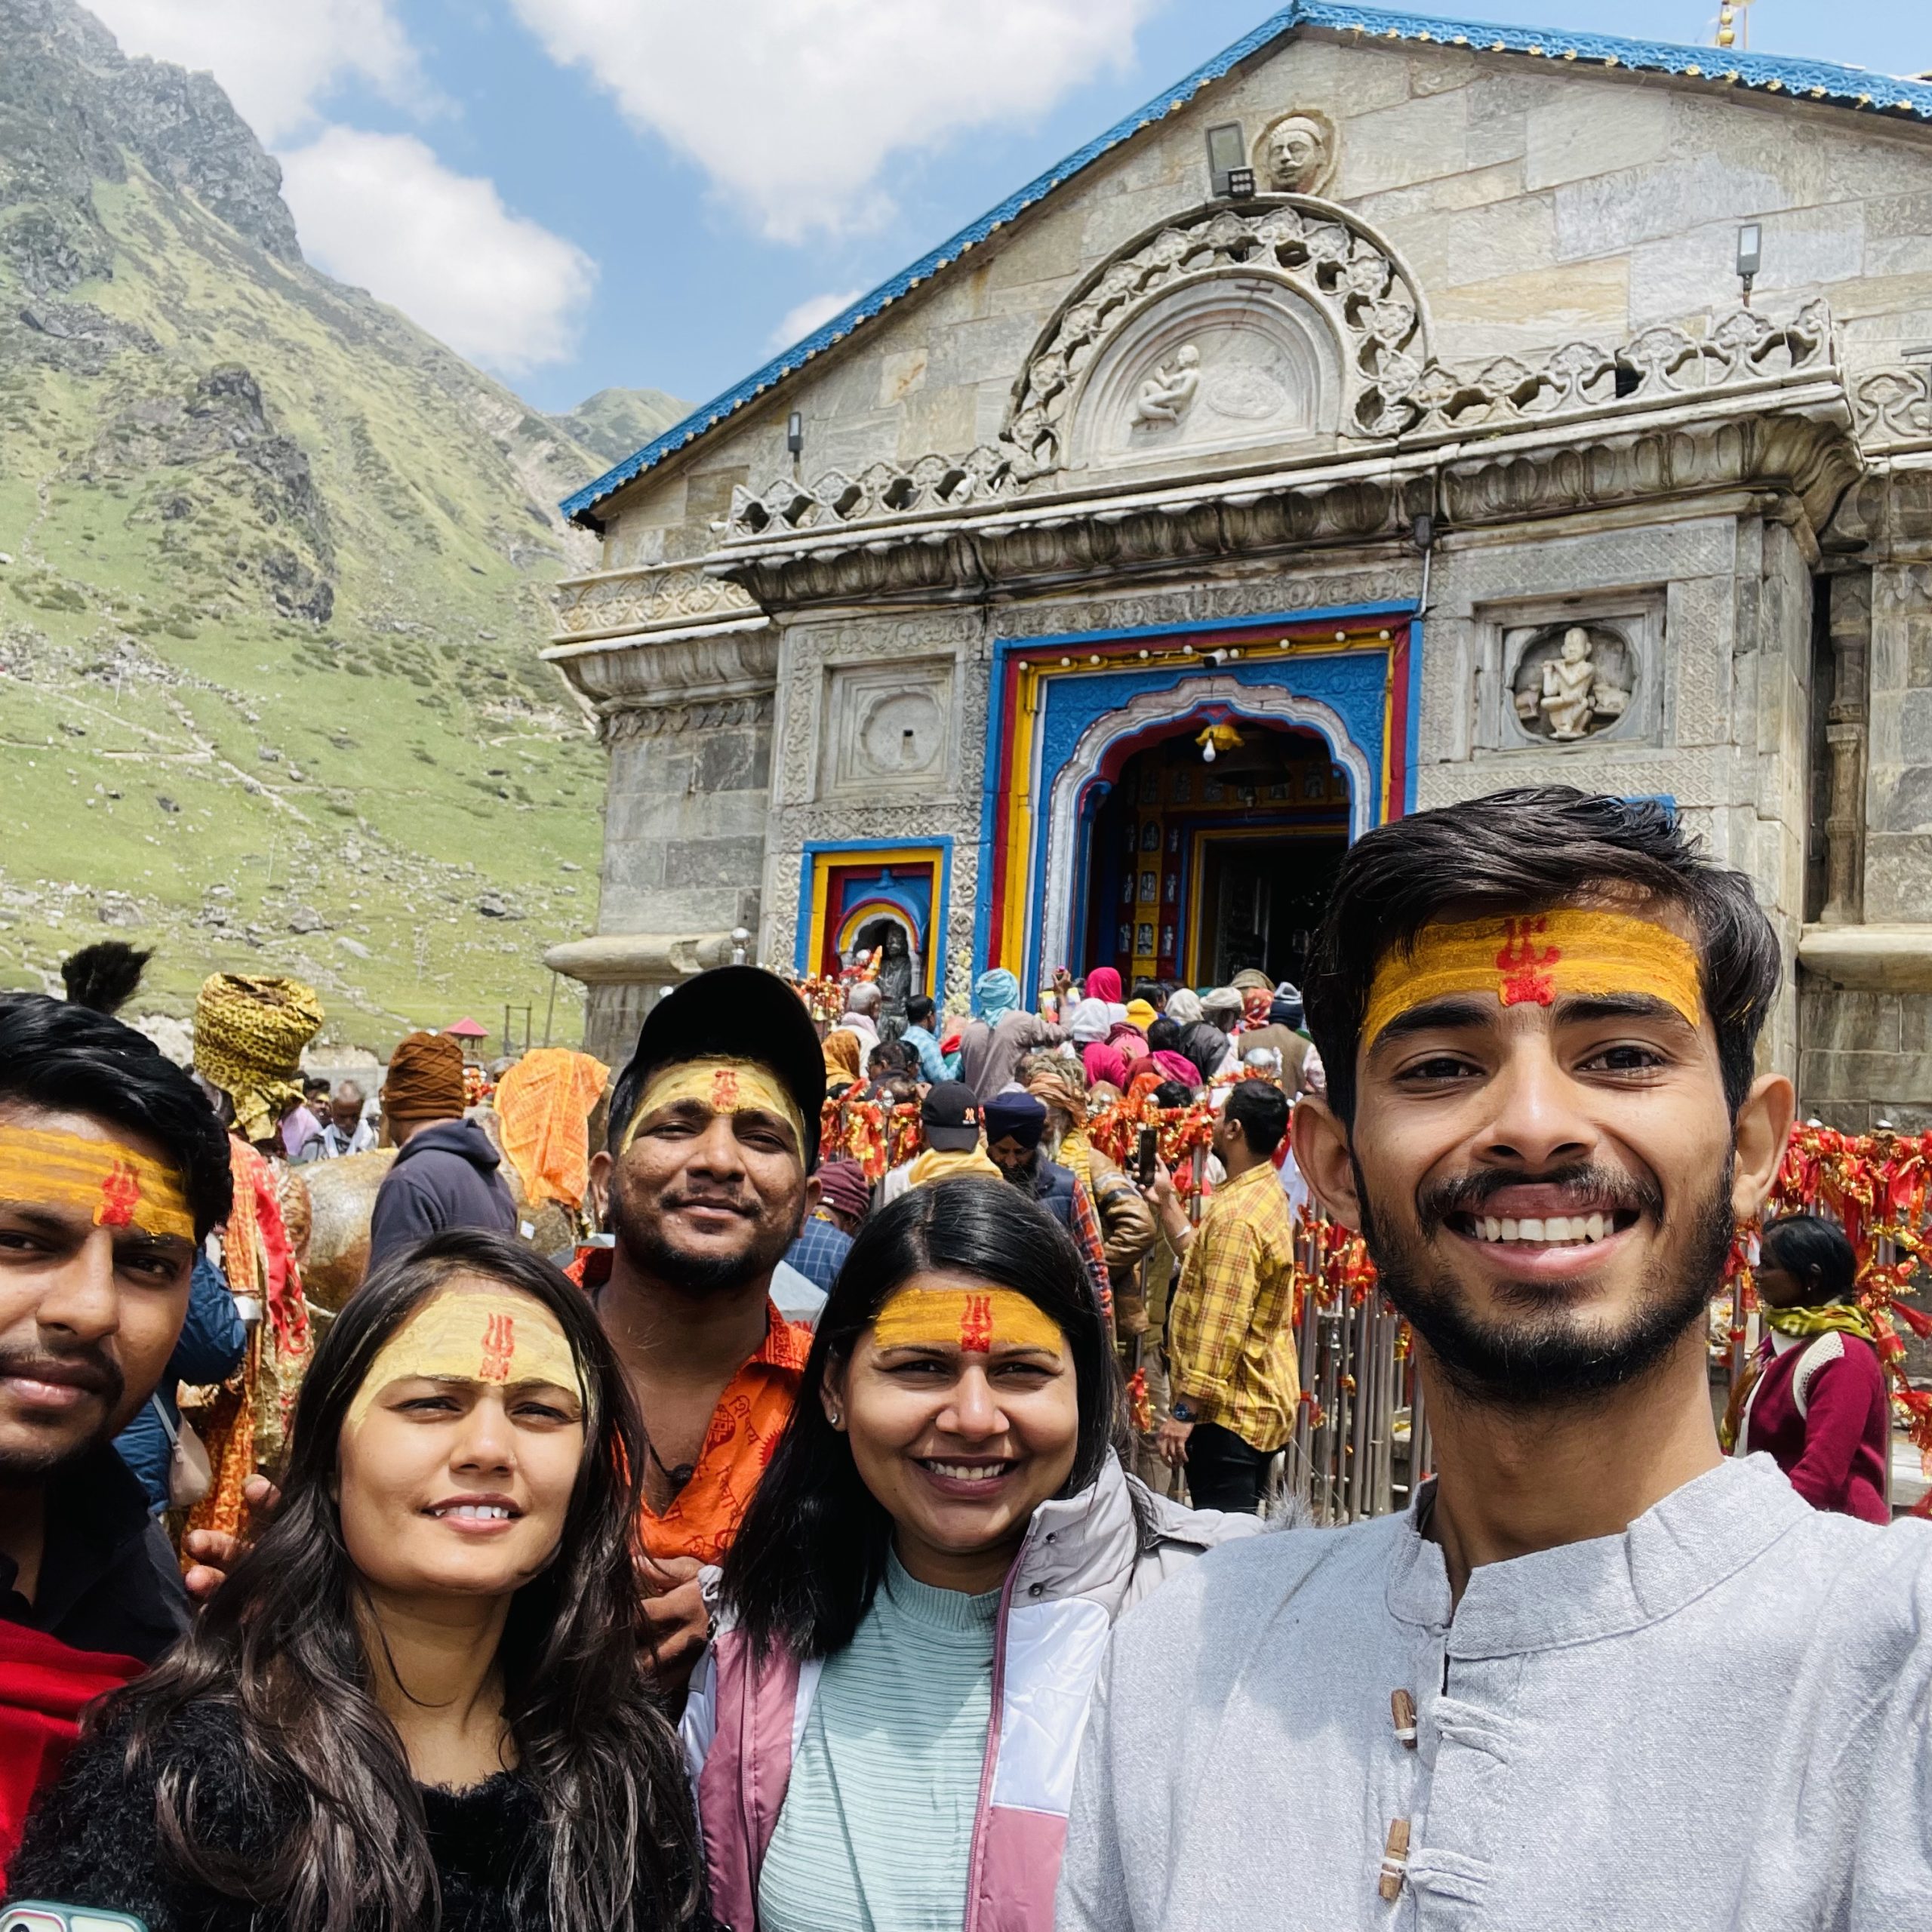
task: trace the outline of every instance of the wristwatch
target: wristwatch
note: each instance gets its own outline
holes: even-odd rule
[[[1192,1424],[1198,1420],[1198,1413],[1186,1398],[1180,1397],[1174,1400],[1170,1405],[1170,1414],[1173,1420],[1184,1424]]]

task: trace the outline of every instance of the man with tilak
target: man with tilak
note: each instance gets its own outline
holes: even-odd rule
[[[826,1063],[811,1020],[795,991],[774,975],[752,967],[728,967],[697,976],[657,1002],[645,1021],[633,1057],[612,1089],[608,1143],[591,1164],[592,1198],[601,1204],[612,1245],[587,1251],[573,1270],[588,1287],[638,1395],[648,1440],[642,1539],[663,1582],[683,1586],[652,1604],[666,1671],[688,1660],[703,1624],[692,1578],[724,1553],[791,1411],[811,1340],[808,1330],[786,1321],[771,1296],[774,1276],[819,1196],[815,1175]]]
[[[1726,1460],[1715,1432],[1706,1366],[1706,1318],[1739,1221],[1756,1214],[1777,1175],[1794,1109],[1791,1082],[1755,1057],[1781,977],[1778,943],[1745,878],[1702,857],[1666,806],[1547,788],[1508,792],[1401,820],[1368,834],[1346,856],[1316,946],[1307,1010],[1328,1089],[1296,1109],[1294,1155],[1324,1209],[1364,1235],[1383,1290],[1412,1327],[1435,1466],[1403,1515],[1253,1539],[1213,1552],[1118,1626],[1087,1735],[1058,1905],[1063,1932],[1337,1932],[1393,1926],[1501,1932],[1890,1927],[1924,1922],[1932,1878],[1925,1793],[1932,1787],[1932,1524],[1876,1525],[1812,1509],[1767,1456]]]

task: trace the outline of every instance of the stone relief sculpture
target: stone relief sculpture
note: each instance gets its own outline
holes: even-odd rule
[[[1183,344],[1171,364],[1163,365],[1143,381],[1132,411],[1135,423],[1170,427],[1177,426],[1193,404],[1201,383],[1200,352],[1195,344]]]
[[[1527,726],[1543,722],[1549,738],[1562,742],[1580,740],[1614,721],[1626,711],[1632,692],[1598,658],[1589,631],[1579,625],[1566,629],[1558,651],[1536,665],[1532,654],[1526,654],[1513,697],[1518,715]]]
[[[1259,146],[1257,171],[1274,192],[1308,194],[1315,192],[1330,174],[1334,155],[1334,133],[1325,118],[1309,112],[1297,111],[1275,121],[1263,133]]]

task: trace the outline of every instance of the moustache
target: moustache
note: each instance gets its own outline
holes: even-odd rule
[[[1539,1174],[1522,1170],[1484,1168],[1429,1183],[1417,1191],[1417,1208],[1419,1225],[1426,1235],[1439,1231],[1454,1215],[1478,1213],[1506,1189],[1530,1185],[1560,1190],[1564,1209],[1586,1213],[1598,1210],[1647,1213],[1660,1225],[1664,1218],[1665,1203],[1661,1188],[1654,1179],[1635,1177],[1600,1165],[1574,1164]]]
[[[0,1379],[20,1378],[76,1386],[100,1396],[110,1409],[119,1401],[125,1389],[125,1376],[111,1358],[96,1346],[63,1353],[23,1349],[0,1349]]]

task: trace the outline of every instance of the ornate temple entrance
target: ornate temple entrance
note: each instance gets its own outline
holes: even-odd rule
[[[1272,979],[1301,980],[1311,937],[1349,836],[1349,780],[1316,733],[1251,720],[1208,726],[1197,718],[1128,757],[1094,816],[1088,859],[1087,965],[1112,964],[1126,977],[1162,977],[1196,985],[1223,984],[1244,967],[1258,967]]]

